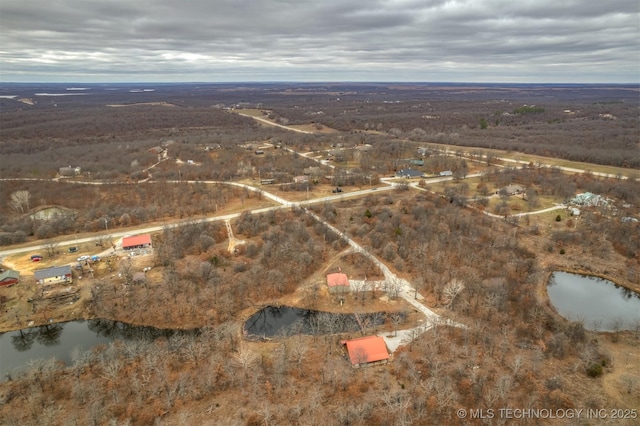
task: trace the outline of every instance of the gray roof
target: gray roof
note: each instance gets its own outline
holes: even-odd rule
[[[422,172],[413,169],[407,168],[409,169],[403,169],[397,172],[395,176],[402,177],[420,177],[422,176]]]
[[[1,281],[7,278],[12,278],[19,279],[20,275],[21,274],[17,271],[13,270],[7,270],[1,273],[0,274],[0,281]]]
[[[55,266],[48,268],[34,271],[34,276],[37,280],[41,280],[53,277],[61,276],[71,274],[71,265],[65,265],[63,266]]]

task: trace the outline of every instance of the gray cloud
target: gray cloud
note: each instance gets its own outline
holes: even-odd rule
[[[169,0],[60,0],[52,3],[35,0],[3,0],[0,4],[0,50],[1,78],[5,81],[204,81],[272,80],[483,81],[558,82],[640,82],[640,7],[637,0],[616,0],[609,2],[594,2],[590,0],[509,0],[313,0],[196,0],[180,2]]]

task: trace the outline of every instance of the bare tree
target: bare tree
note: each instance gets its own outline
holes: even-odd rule
[[[31,197],[29,191],[25,190],[20,190],[12,193],[10,197],[11,199],[9,205],[17,212],[24,213],[26,207],[26,211],[30,211],[30,206],[29,202]]]
[[[241,348],[234,356],[234,360],[236,364],[243,368],[246,376],[249,369],[251,369],[255,363],[257,359],[257,355],[252,351],[245,348]]]
[[[463,282],[458,279],[453,279],[447,284],[445,286],[443,290],[443,299],[445,304],[447,308],[451,308],[455,299],[465,287]]]
[[[46,250],[49,257],[51,257],[55,256],[56,252],[56,250],[59,244],[58,242],[53,240],[46,241],[43,245]]]

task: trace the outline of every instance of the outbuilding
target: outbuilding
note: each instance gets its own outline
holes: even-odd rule
[[[123,250],[131,250],[136,249],[151,248],[151,238],[149,234],[145,234],[139,235],[134,236],[124,237],[122,241],[122,246]]]
[[[0,287],[13,285],[19,282],[20,277],[20,273],[18,271],[10,270],[6,270],[1,273],[0,274]]]
[[[330,293],[346,293],[350,291],[350,285],[348,277],[345,273],[339,272],[334,273],[327,274],[327,283]]]
[[[387,363],[389,359],[389,354],[384,339],[379,336],[369,336],[341,342],[346,348],[348,356],[354,368],[358,368],[368,366]]]

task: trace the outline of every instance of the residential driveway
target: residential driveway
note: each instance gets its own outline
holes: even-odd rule
[[[346,235],[311,211],[307,211],[312,217],[321,222],[345,239],[353,250],[365,256],[373,262],[382,272],[386,282],[393,292],[397,292],[397,296],[400,297],[406,301],[425,317],[423,321],[419,326],[409,329],[381,333],[377,334],[384,339],[389,350],[393,352],[400,346],[407,344],[434,326],[442,324],[461,327],[465,326],[443,318],[439,315],[423,305],[419,300],[425,300],[408,281],[396,275],[382,262]]]

